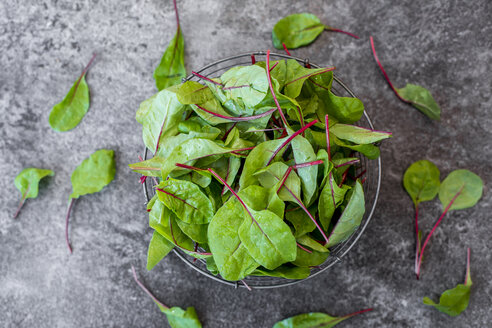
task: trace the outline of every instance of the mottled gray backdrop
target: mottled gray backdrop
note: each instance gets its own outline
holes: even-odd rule
[[[278,19],[288,14],[305,11],[316,13],[325,23],[359,34],[360,41],[341,34],[325,32],[313,45],[292,52],[324,65],[336,64],[338,74],[362,99],[377,128],[394,132],[394,138],[382,145],[383,177],[380,201],[373,220],[358,244],[340,265],[313,280],[291,287],[268,291],[235,290],[209,280],[190,270],[174,254],[165,259],[150,273],[145,270],[147,244],[151,236],[137,175],[130,172],[126,164],[136,161],[142,149],[141,128],[133,117],[140,102],[156,92],[152,73],[176,28],[171,0],[115,1],[34,1],[1,0],[0,11],[0,327],[164,327],[166,318],[132,280],[130,266],[135,265],[142,279],[166,305],[194,306],[206,327],[268,327],[284,317],[308,311],[323,311],[339,316],[371,306],[375,310],[344,323],[343,327],[490,327],[492,323],[491,247],[491,166],[492,4],[490,0],[460,1],[435,0],[321,1],[178,1],[186,48],[186,63],[189,71],[216,59],[242,52],[272,48],[271,29]],[[427,251],[422,281],[416,281],[412,272],[414,253],[412,203],[400,185],[403,172],[413,161],[424,158],[436,162],[444,177],[452,170],[465,167],[479,174],[485,182],[484,198],[474,208],[453,212],[444,219]],[[71,232],[74,254],[69,256],[64,241],[64,222],[72,170],[94,150],[105,147],[115,149],[118,168],[115,180],[100,193],[80,198],[73,207]],[[91,108],[80,125],[68,133],[55,133],[47,124],[51,107],[62,99],[94,52],[99,54],[87,77],[91,92]],[[429,88],[442,108],[442,122],[431,122],[416,110],[398,101],[386,84],[370,53],[369,35],[373,35],[382,61],[397,87],[411,81]],[[470,306],[461,316],[452,319],[421,303],[424,295],[436,299],[441,292],[464,280],[466,247],[471,247],[473,287]],[[43,180],[38,199],[28,200],[17,221],[11,219],[20,198],[12,180],[23,167],[52,168],[57,176]],[[442,211],[438,200],[422,205],[421,225],[427,232]]]

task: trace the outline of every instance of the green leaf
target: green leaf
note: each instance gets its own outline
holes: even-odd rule
[[[68,93],[62,101],[54,106],[51,111],[49,117],[49,123],[52,129],[59,132],[69,131],[77,126],[88,111],[90,102],[89,97],[89,88],[85,79],[85,70],[80,78],[74,83]]]
[[[361,183],[357,180],[354,187],[351,189],[348,203],[339,219],[338,220],[329,237],[327,247],[333,246],[346,240],[356,231],[360,224],[365,211],[365,205],[363,189]]]
[[[428,297],[423,297],[423,303],[427,305],[431,305],[441,312],[453,317],[457,316],[467,308],[469,303],[471,289],[472,283],[470,271],[470,254],[468,248],[468,255],[466,275],[465,282],[464,284],[459,284],[455,287],[451,289],[444,291],[440,297],[439,303],[437,304]]]
[[[328,180],[320,194],[318,205],[319,217],[320,222],[325,230],[327,232],[332,218],[335,211],[342,203],[349,188],[345,185],[340,188],[337,184],[331,173],[329,173]]]
[[[186,71],[184,63],[184,41],[179,24],[177,31],[163,55],[159,64],[156,68],[153,75],[156,82],[156,86],[159,91],[180,83],[182,79],[186,76]]]
[[[241,280],[259,266],[255,261],[239,238],[238,231],[244,220],[244,211],[239,202],[234,198],[232,198],[222,206],[216,213],[209,224],[208,233],[209,246],[218,270],[222,277],[227,280],[234,281]]]
[[[369,144],[377,142],[387,138],[391,138],[392,134],[387,132],[376,131],[356,126],[338,123],[331,127],[330,128],[330,132],[334,134],[337,137],[358,144]]]
[[[174,212],[179,219],[187,223],[194,224],[207,224],[212,218],[214,213],[212,204],[206,195],[202,192],[198,186],[191,182],[169,178],[160,183],[156,189],[158,194],[159,200],[165,204],[170,209]]]
[[[38,194],[39,181],[43,178],[47,176],[54,176],[54,172],[52,170],[33,168],[26,168],[21,171],[16,177],[14,181],[15,186],[21,193],[23,199],[32,198],[37,198]]]
[[[185,234],[189,237],[196,242],[200,244],[204,244],[208,243],[208,224],[195,224],[187,223],[183,221],[178,219],[176,222],[177,224],[183,232]]]
[[[349,124],[354,123],[360,120],[364,112],[364,106],[361,100],[357,98],[349,97],[341,97],[334,95],[330,90],[329,97],[319,97],[326,107],[326,113],[335,118],[342,123],[346,123]]]
[[[282,137],[282,139],[278,139],[266,141],[259,144],[249,153],[246,159],[244,164],[242,173],[240,177],[239,184],[241,190],[253,184],[258,184],[258,180],[254,173],[263,168],[267,165],[273,152],[287,139]],[[275,158],[280,158],[285,150],[285,146],[279,153]]]
[[[308,278],[310,274],[310,268],[304,267],[299,267],[283,265],[273,270],[268,270],[264,268],[260,267],[253,271],[250,275],[257,276],[263,276],[278,277],[287,279],[291,279],[295,280]]]
[[[312,201],[317,189],[317,183],[318,165],[312,165],[306,167],[298,168],[297,173],[302,183],[302,188],[304,203],[308,206]],[[300,164],[309,162],[317,160],[317,156],[308,140],[300,135],[298,135],[293,139],[291,143],[295,161],[296,164]]]
[[[439,120],[441,112],[440,108],[428,90],[420,86],[408,83],[404,88],[396,89],[396,92],[405,100],[411,103],[415,107],[421,111],[425,115],[434,120]]]
[[[154,231],[149,245],[147,259],[147,270],[152,270],[154,266],[160,262],[174,247],[174,244],[169,241],[161,235],[158,232]]]
[[[339,146],[351,149],[355,151],[359,152],[364,155],[369,159],[377,159],[380,155],[380,151],[378,147],[376,146],[371,144],[367,144],[359,145],[346,142],[335,137],[334,140],[335,144]]]
[[[262,186],[268,189],[272,188],[276,190],[279,186],[282,179],[289,167],[289,166],[284,163],[280,162],[276,162],[264,168],[257,171],[254,175]],[[292,171],[287,178],[284,184],[298,199],[300,199],[301,187],[301,181],[296,173]],[[290,193],[286,188],[282,188],[278,193],[279,197],[284,201],[296,202],[296,200]]]
[[[304,235],[297,238],[297,242],[302,245],[306,246],[312,249],[313,250],[324,253],[325,252],[330,252],[324,246],[312,238],[307,235]]]
[[[444,208],[448,205],[459,191],[459,194],[454,201],[449,210],[454,210],[465,209],[474,206],[482,196],[483,188],[483,181],[479,176],[468,170],[460,169],[452,172],[445,178],[441,184],[439,191],[439,198]]]
[[[83,195],[90,194],[98,192],[113,180],[116,170],[116,166],[114,158],[114,151],[112,150],[102,149],[95,152],[83,161],[74,171],[71,176],[72,189],[73,190],[69,198],[77,198]]]
[[[318,312],[306,313],[298,315],[288,318],[276,323],[272,328],[330,328],[347,319],[359,314],[372,310],[373,309],[368,309],[353,313],[340,317],[334,317],[327,314]]]
[[[272,32],[272,38],[275,48],[279,49],[283,49],[282,43],[285,43],[286,47],[290,49],[293,49],[310,44],[322,33],[325,27],[315,15],[307,13],[300,13],[298,14],[293,14],[280,19],[275,25]]]
[[[170,307],[172,308],[161,310],[166,316],[168,320],[169,324],[172,328],[200,328],[202,327],[201,323],[198,318],[196,311],[194,307],[188,307],[185,311],[181,308],[177,307]]]
[[[440,183],[440,172],[436,165],[427,160],[422,160],[415,162],[404,172],[403,183],[405,189],[410,196],[416,207],[419,203],[423,201],[429,201],[435,198],[439,191]]]
[[[226,94],[228,99],[232,99],[243,104],[247,107],[253,107],[260,103],[265,97],[269,89],[269,85],[265,69],[256,65],[250,66],[236,66],[222,74],[221,79],[224,85],[223,90]]]
[[[178,101],[182,104],[200,104],[205,102],[213,98],[214,96],[210,88],[206,86],[195,81],[187,81],[180,85],[176,93]]]
[[[286,72],[284,90],[284,94],[288,97],[292,98],[296,98],[300,95],[304,82],[310,78],[324,73],[331,72],[335,67],[314,69],[312,68],[305,68],[304,66],[300,65],[298,61],[294,59],[288,59],[286,66]]]
[[[301,208],[294,209],[296,210],[290,209],[285,212],[285,216],[286,220],[290,222],[294,228],[295,231],[294,236],[297,238],[308,233],[313,231],[317,227],[314,223],[310,218]],[[314,213],[312,213],[314,217]]]
[[[324,263],[328,257],[329,256],[329,252],[319,252],[314,250],[310,253],[303,250],[298,247],[297,248],[297,253],[296,258],[292,263],[297,266],[302,267],[311,267],[320,265]]]

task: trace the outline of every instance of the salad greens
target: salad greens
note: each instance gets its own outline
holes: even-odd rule
[[[17,209],[14,215],[14,220],[18,215],[27,198],[36,198],[38,195],[38,191],[39,183],[41,179],[47,176],[54,176],[54,172],[52,170],[33,168],[26,168],[21,171],[15,178],[14,183],[17,189],[21,192],[22,196],[21,200]]]
[[[469,302],[472,283],[470,272],[470,247],[467,250],[467,260],[466,275],[464,284],[459,284],[455,287],[451,289],[444,291],[440,297],[439,303],[437,304],[428,297],[423,297],[423,303],[434,307],[439,311],[454,317],[460,314],[468,307]]]
[[[391,133],[370,130],[351,125],[363,114],[363,105],[348,105],[350,98],[338,97],[331,93],[334,67],[311,69],[303,67],[295,60],[270,61],[269,50],[265,61],[254,61],[253,65],[233,67],[219,76],[205,76],[193,71],[197,81],[189,81],[163,89],[140,105],[136,117],[142,125],[144,143],[154,154],[153,158],[129,165],[136,173],[156,178],[155,195],[148,204],[149,225],[155,230],[148,251],[147,269],[151,269],[175,247],[193,257],[206,259],[209,271],[231,281],[239,281],[250,275],[256,275],[302,279],[309,275],[310,267],[322,264],[329,255],[329,248],[347,240],[360,225],[365,209],[363,189],[357,169],[359,159],[353,155],[358,151],[373,159],[379,157],[379,149],[374,144],[390,137]]]
[[[371,35],[370,40],[373,54],[376,61],[381,71],[389,85],[396,95],[400,100],[413,106],[419,110],[424,114],[431,119],[436,120],[440,120],[441,109],[434,99],[429,91],[423,87],[409,83],[403,88],[397,89],[399,88],[394,87],[383,67],[379,60],[374,46],[374,42]]]
[[[305,46],[311,43],[325,30],[343,33],[358,39],[357,36],[351,33],[322,24],[318,17],[309,13],[300,13],[287,16],[279,20],[275,25],[272,31],[272,38],[275,48],[280,49],[284,48],[289,55],[288,48],[293,49]]]
[[[176,18],[177,31],[164,53],[159,64],[156,68],[153,75],[155,80],[157,89],[162,90],[170,86],[178,84],[186,75],[186,71],[184,63],[184,40],[180,26],[176,0],[173,0]]]
[[[69,199],[69,206],[66,217],[65,236],[67,245],[71,255],[72,251],[72,248],[69,241],[68,230],[70,213],[75,200],[81,196],[98,192],[111,182],[114,178],[115,172],[116,170],[113,150],[102,149],[95,152],[83,161],[73,172],[71,176],[72,190]]]
[[[89,89],[85,77],[88,70],[97,55],[94,54],[78,79],[72,86],[68,93],[62,101],[54,106],[51,111],[49,117],[49,123],[53,130],[60,132],[64,132],[72,129],[77,126],[88,111],[90,102],[89,97]]]
[[[149,295],[159,308],[166,316],[168,320],[169,325],[173,328],[201,328],[202,325],[198,318],[196,311],[194,307],[189,307],[185,310],[179,307],[169,307],[165,305],[161,302],[139,281],[134,267],[132,265],[132,270],[133,276],[135,281],[144,292]]]
[[[306,313],[298,315],[288,318],[276,323],[272,328],[330,328],[347,319],[357,315],[367,312],[372,311],[371,308],[356,312],[340,317],[334,317],[327,314],[318,312]]]

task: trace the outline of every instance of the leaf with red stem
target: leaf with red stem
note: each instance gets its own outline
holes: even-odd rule
[[[208,110],[201,106],[197,104],[195,104],[196,107],[205,112],[212,115],[217,117],[234,122],[249,121],[265,117],[272,114],[277,109],[271,109],[263,113],[247,117],[236,117],[228,116],[221,114]]]
[[[88,70],[95,58],[96,54],[94,54],[78,79],[72,86],[68,93],[62,101],[54,106],[51,111],[49,117],[49,123],[52,129],[59,132],[64,132],[75,128],[80,122],[88,111],[90,103],[89,96],[89,88],[86,82],[85,77]]]
[[[210,200],[200,189],[197,185],[191,182],[183,180],[168,179],[160,183],[157,188],[159,200],[162,202],[177,215],[179,219],[187,223],[194,224],[208,224],[213,216],[214,210]]]
[[[275,93],[275,89],[273,88],[270,71],[269,69],[266,69],[267,77],[271,94],[276,105],[280,116],[285,127],[289,126],[282,110],[277,99],[277,97]],[[267,51],[266,60],[266,67],[270,67],[270,50]]]
[[[286,75],[286,81],[284,87],[284,95],[293,99],[297,98],[300,94],[305,81],[313,77],[334,71],[335,67],[320,68],[314,69],[309,69],[302,66],[298,61],[293,59],[287,60]]]
[[[294,327],[305,328],[330,328],[347,319],[366,312],[372,311],[372,308],[356,312],[340,317],[334,317],[327,314],[318,312],[306,313],[298,315],[288,318],[276,323],[272,328],[290,328]]]
[[[234,190],[213,170],[208,170],[221,182],[226,186],[242,205],[248,215],[239,228],[238,233],[242,242],[256,262],[268,269],[272,270],[284,263],[295,260],[296,254],[296,241],[287,224],[279,217],[274,213],[268,210],[257,211],[249,208]]]
[[[284,44],[286,43],[282,43],[282,45],[285,51],[288,56],[292,56],[291,55],[286,45]]]
[[[440,297],[439,303],[437,304],[427,297],[423,297],[423,303],[427,305],[431,305],[441,312],[453,317],[457,316],[463,312],[468,307],[471,291],[472,282],[470,274],[470,247],[467,250],[467,261],[465,281],[464,284],[459,284],[455,287],[451,289],[444,291]]]
[[[26,168],[21,171],[16,177],[14,182],[15,187],[19,190],[22,195],[21,200],[13,218],[15,219],[18,215],[21,209],[24,204],[26,199],[31,198],[35,198],[38,196],[39,184],[40,180],[48,176],[54,176],[54,172],[51,170],[42,169],[34,168]]]
[[[334,214],[336,209],[344,200],[346,194],[349,188],[345,186],[338,187],[333,177],[332,172],[329,172],[327,182],[319,195],[318,208],[319,215],[320,221],[325,230],[328,230],[331,220]]]
[[[132,271],[134,280],[143,291],[156,303],[159,308],[166,316],[168,320],[169,324],[172,328],[178,328],[182,327],[193,328],[202,328],[202,326],[193,307],[189,307],[185,310],[178,307],[172,307],[170,308],[161,302],[147,289],[143,283],[139,281],[134,267],[132,265]]]
[[[388,84],[395,94],[400,100],[413,106],[419,110],[429,118],[435,120],[439,120],[441,112],[440,108],[428,90],[420,86],[408,83],[404,88],[399,89],[395,88],[379,60],[375,49],[373,37],[370,35],[370,42],[374,58]]]
[[[269,165],[282,149],[286,146],[297,136],[318,122],[317,118],[315,120],[309,123],[303,127],[299,130],[289,136],[273,153],[270,157],[269,162],[268,160],[267,165]]]
[[[174,6],[176,18],[177,31],[164,53],[159,64],[156,68],[153,75],[155,80],[157,89],[160,90],[166,89],[167,87],[179,84],[186,75],[186,71],[184,61],[184,40],[179,22],[179,17],[176,2],[176,0],[174,0]]]

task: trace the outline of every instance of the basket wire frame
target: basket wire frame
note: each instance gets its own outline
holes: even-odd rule
[[[367,179],[363,186],[365,197],[366,211],[359,227],[347,240],[331,248],[329,256],[325,262],[319,266],[311,269],[311,274],[307,278],[298,280],[292,280],[283,278],[251,276],[245,278],[244,281],[248,286],[240,282],[234,282],[223,279],[222,277],[211,274],[206,268],[206,260],[202,259],[196,259],[188,255],[179,249],[175,248],[172,250],[180,259],[194,270],[215,281],[237,288],[268,289],[289,286],[312,278],[325,271],[337,263],[342,261],[342,258],[349,252],[359,239],[366,228],[372,217],[375,210],[379,194],[381,182],[381,159],[374,160],[370,160],[359,154],[357,154],[360,160],[359,164],[356,168],[356,173],[359,174],[366,170],[365,175]],[[196,72],[208,77],[212,77],[234,66],[251,64],[251,56],[259,57],[266,56],[266,51],[256,51],[228,57],[211,63],[196,71]],[[352,90],[335,75],[333,76],[334,82],[332,88],[333,93],[339,96],[346,96],[357,98]],[[302,59],[298,57],[275,53],[270,53],[270,58],[285,59],[294,59],[305,66],[309,65],[315,68],[320,68],[320,66],[310,62],[309,59]],[[365,110],[363,116],[357,124],[366,128],[375,129],[368,114]],[[146,204],[150,199],[147,180],[143,184],[143,189],[146,200]],[[192,74],[183,79],[183,81],[194,80],[201,80]],[[147,159],[148,149],[145,148],[144,155],[144,159]]]

